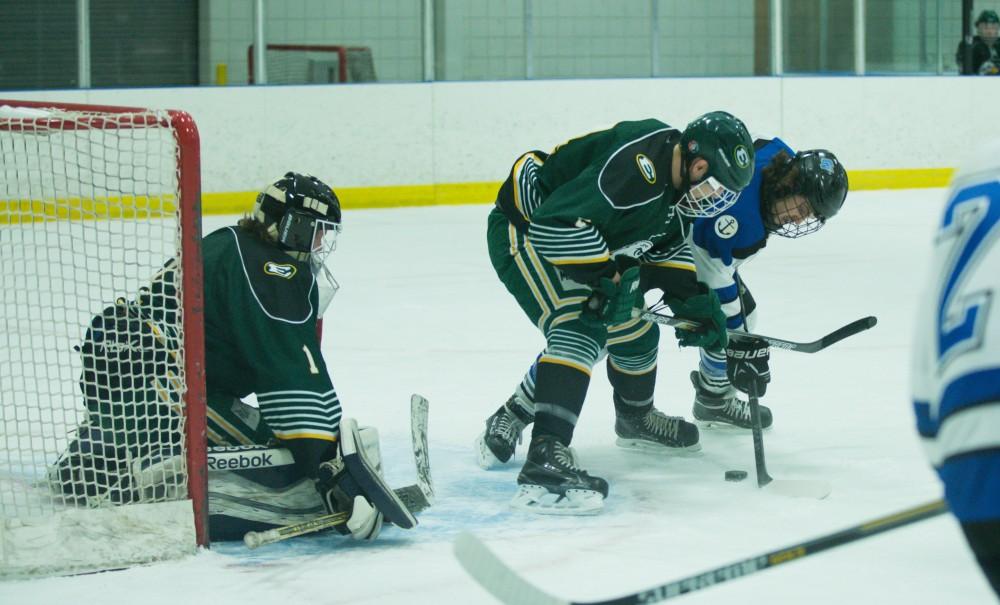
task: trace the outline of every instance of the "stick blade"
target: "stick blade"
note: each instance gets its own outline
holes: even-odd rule
[[[829,496],[832,491],[832,486],[828,482],[821,480],[814,480],[774,479],[763,488],[770,492],[784,496],[801,498],[824,499]]]
[[[428,506],[433,505],[435,498],[435,494],[431,475],[428,444],[428,424],[429,402],[426,398],[418,394],[411,394],[411,438],[417,477],[417,483],[423,493]]]
[[[571,605],[568,601],[559,599],[543,591],[519,576],[502,561],[480,540],[470,532],[461,532],[452,546],[455,557],[468,574],[481,586],[501,602],[508,605]]]

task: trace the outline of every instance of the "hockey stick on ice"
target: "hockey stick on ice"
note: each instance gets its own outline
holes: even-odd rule
[[[248,548],[253,549],[268,544],[299,536],[326,530],[345,523],[349,516],[347,511],[322,516],[305,522],[283,526],[258,532],[252,531],[244,534],[244,543]]]
[[[285,540],[291,538],[327,530],[346,523],[349,515],[346,511],[318,517],[304,522],[287,525],[258,532],[252,531],[244,534],[244,544],[251,549]],[[414,515],[429,506],[418,483],[392,490]]]
[[[742,338],[754,337],[764,340],[772,347],[806,353],[814,353],[824,349],[848,337],[871,328],[877,324],[877,317],[869,316],[850,323],[814,341],[808,342],[796,342],[763,335],[748,333],[741,330],[728,330],[729,337]],[[703,329],[702,324],[694,321],[682,319],[659,313],[655,310],[644,311],[636,309],[634,316],[651,322],[687,330],[698,330]]]
[[[830,549],[937,516],[947,511],[947,504],[939,500],[888,515],[814,539],[795,544],[672,581],[640,591],[610,599],[594,601],[570,601],[550,595],[524,579],[499,559],[489,548],[473,535],[467,532],[460,534],[454,544],[455,556],[466,571],[485,589],[503,603],[512,605],[626,605],[654,603],[706,588],[803,558]]]
[[[423,511],[432,504],[434,496],[430,473],[427,439],[427,432],[429,403],[427,399],[414,393],[411,397],[411,433],[414,459],[417,470],[417,483],[392,490],[413,514]],[[347,521],[348,513],[337,513],[322,516],[302,523],[293,524],[258,532],[248,532],[244,537],[244,544],[251,549],[287,539],[330,529]]]

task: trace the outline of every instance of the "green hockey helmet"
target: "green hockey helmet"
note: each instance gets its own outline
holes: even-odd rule
[[[740,191],[750,183],[754,172],[754,148],[752,139],[743,122],[728,112],[714,111],[700,116],[688,124],[681,136],[682,170],[685,194],[678,204],[678,210],[683,214],[695,217],[709,217],[717,215],[735,203]],[[688,172],[690,163],[698,158],[708,161],[708,170],[703,180],[698,183],[691,183]]]
[[[975,22],[975,25],[979,25],[982,23],[1000,23],[1000,19],[996,11],[988,9],[982,11]]]

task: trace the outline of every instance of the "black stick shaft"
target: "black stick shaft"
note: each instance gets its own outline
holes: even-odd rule
[[[761,420],[758,397],[754,396],[749,396],[749,402],[751,417],[751,426],[754,450],[756,474],[758,487],[762,488],[772,481],[772,477],[767,473],[763,443]]]
[[[833,548],[940,515],[948,510],[944,501],[938,500],[875,519],[825,536],[738,561],[680,579],[640,592],[610,600],[583,602],[574,602],[570,605],[629,605],[654,603],[706,588],[800,559]]]
[[[868,316],[854,321],[817,340],[809,342],[797,342],[764,335],[744,332],[740,330],[728,330],[730,338],[758,338],[767,342],[770,346],[781,349],[806,353],[815,353],[850,336],[873,327],[878,322],[874,316]],[[650,311],[637,311],[636,316],[644,320],[681,329],[698,331],[706,328],[699,322],[674,317]]]

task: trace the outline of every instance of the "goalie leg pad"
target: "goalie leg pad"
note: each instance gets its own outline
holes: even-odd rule
[[[340,447],[342,458],[349,475],[372,504],[392,523],[404,529],[412,528],[417,524],[417,520],[402,501],[385,482],[380,472],[378,463],[370,459],[355,419],[345,418],[341,420],[340,433]]]

